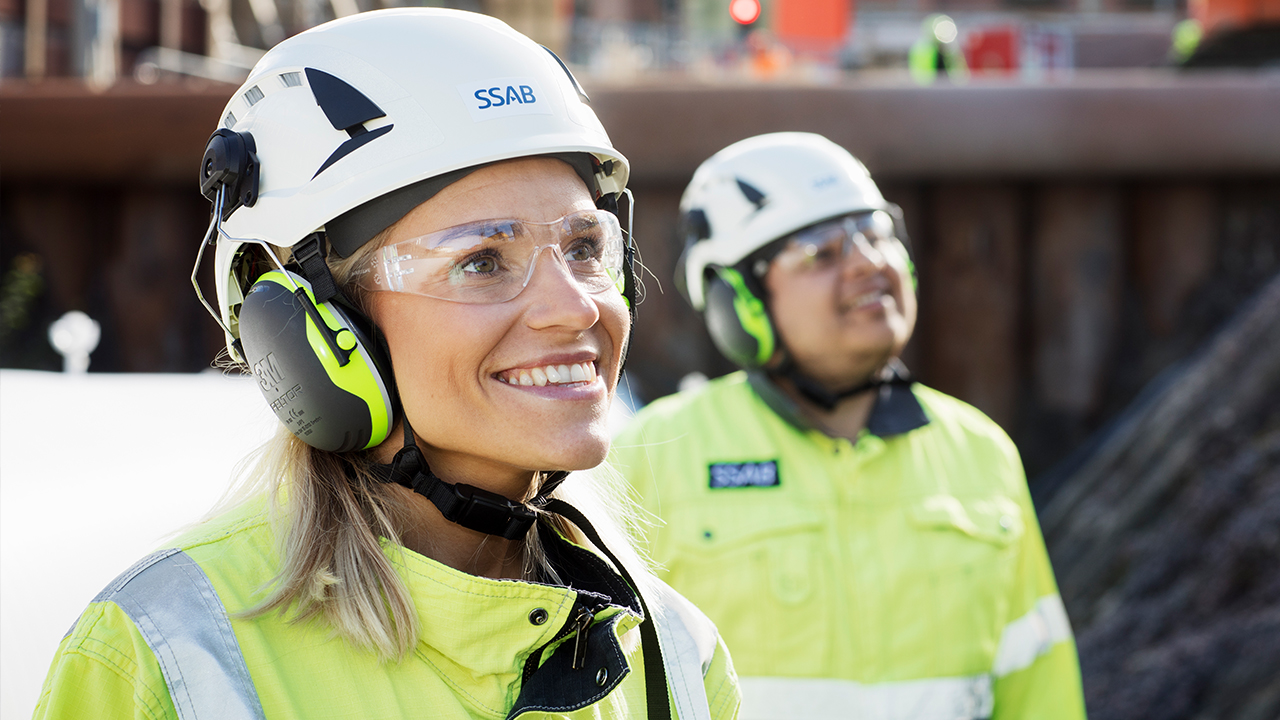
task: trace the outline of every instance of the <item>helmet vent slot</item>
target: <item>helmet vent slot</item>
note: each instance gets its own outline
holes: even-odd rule
[[[278,77],[285,88],[302,86],[302,76],[301,72],[287,72],[282,74]]]
[[[264,98],[264,92],[256,85],[245,91],[243,96],[249,106],[252,106]]]
[[[229,129],[233,128],[236,122],[236,116],[232,113],[228,112],[224,119],[223,124],[225,128]]]

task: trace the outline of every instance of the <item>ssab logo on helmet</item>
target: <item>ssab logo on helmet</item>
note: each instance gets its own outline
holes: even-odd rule
[[[516,115],[539,114],[552,114],[552,110],[543,93],[534,79],[526,77],[496,78],[479,82],[462,84],[457,86],[475,122]]]

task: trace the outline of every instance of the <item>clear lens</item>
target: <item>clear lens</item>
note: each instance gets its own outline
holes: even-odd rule
[[[875,211],[824,222],[796,232],[777,255],[774,261],[778,266],[792,272],[818,272],[836,267],[856,249],[864,255],[876,261],[881,257],[887,244],[896,242],[892,218],[884,211]]]
[[[367,290],[403,292],[462,303],[499,303],[515,298],[531,280],[536,264],[545,249],[568,270],[577,283],[587,292],[598,293],[618,285],[622,278],[623,234],[615,216],[600,209],[570,214],[552,222],[537,223],[514,219],[487,220],[450,228],[381,248],[369,266],[357,272],[357,283]]]

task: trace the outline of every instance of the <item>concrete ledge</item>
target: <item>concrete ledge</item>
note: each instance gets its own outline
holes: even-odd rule
[[[635,180],[644,183],[682,182],[702,160],[721,147],[749,135],[778,130],[806,130],[822,133],[852,150],[881,178],[1275,174],[1280,172],[1280,73],[1180,73],[1155,71],[1078,72],[1071,79],[1036,85],[1010,80],[919,88],[899,78],[867,78],[835,85],[760,84],[701,84],[683,79],[622,87],[587,82],[594,106],[619,148],[632,160]],[[196,168],[205,142],[234,87],[208,83],[143,86],[124,82],[101,94],[70,82],[0,84],[0,164],[6,182],[33,180],[195,182]]]
[[[597,92],[596,109],[618,145],[633,161],[637,180],[686,178],[713,151],[743,137],[776,130],[808,130],[826,135],[858,155],[878,177],[927,178],[931,177],[1278,173],[1280,162],[1280,74],[1179,74],[1163,71],[1078,74],[1068,81],[1034,85],[1011,80],[921,87],[906,83],[855,82],[832,87],[724,86],[641,87]]]

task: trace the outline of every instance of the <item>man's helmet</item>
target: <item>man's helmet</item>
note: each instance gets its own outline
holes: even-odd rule
[[[201,164],[201,188],[217,209],[208,240],[216,245],[217,312],[233,358],[249,363],[276,415],[306,443],[336,451],[372,447],[386,438],[395,402],[392,381],[367,321],[342,301],[323,262],[329,249],[346,258],[421,202],[476,167],[497,161],[536,155],[554,155],[572,164],[602,207],[615,208],[629,176],[628,163],[611,142],[567,67],[552,53],[494,18],[461,11],[413,8],[369,12],[327,23],[285,40],[266,54],[225,108]],[[290,271],[260,260],[268,245],[290,249],[294,266]],[[344,417],[366,418],[350,427]]]
[[[773,326],[764,302],[758,275],[750,265],[767,257],[777,241],[796,231],[825,220],[851,214],[881,210],[896,214],[896,209],[886,202],[864,166],[843,148],[817,134],[783,132],[757,136],[734,143],[712,156],[697,169],[681,200],[680,208],[686,247],[677,269],[677,286],[682,288],[692,306],[703,313],[714,343],[727,358],[744,368],[760,367],[769,362],[778,346]]]

